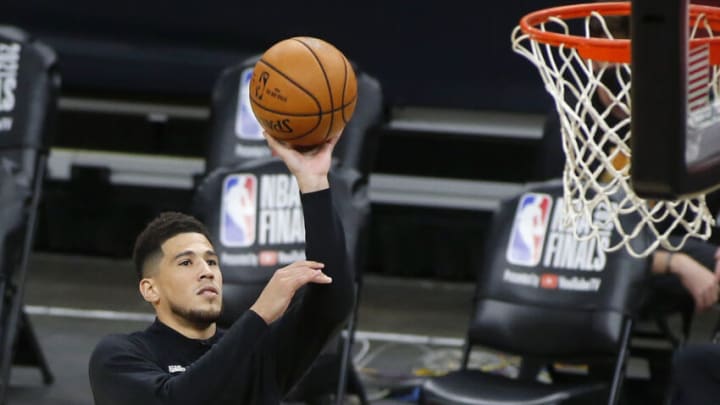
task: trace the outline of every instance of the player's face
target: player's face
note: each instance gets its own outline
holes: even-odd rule
[[[208,324],[216,321],[219,316],[222,306],[222,275],[219,268],[217,256],[214,252],[212,246],[205,236],[199,233],[181,233],[167,240],[161,247],[163,254],[155,279],[160,295],[160,300],[158,304],[164,310],[191,323],[200,324]]]

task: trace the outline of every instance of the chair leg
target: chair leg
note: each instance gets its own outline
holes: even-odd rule
[[[471,346],[469,336],[465,341],[463,347],[461,362],[461,370],[467,370],[471,353],[472,348]]]
[[[348,373],[348,386],[353,387],[352,391],[357,395],[361,405],[369,405],[369,401],[366,394],[364,386],[361,381],[358,374],[354,368],[351,368]]]
[[[620,349],[618,354],[613,376],[608,402],[609,405],[614,405],[618,403],[620,391],[622,386],[622,383],[625,373],[628,349],[632,327],[632,320],[627,320],[623,332]]]
[[[345,395],[347,387],[347,380],[350,368],[354,367],[350,359],[352,345],[356,319],[357,315],[359,288],[356,288],[353,299],[353,312],[348,322],[347,331],[347,335],[343,342],[340,365],[338,384],[336,396],[336,405],[343,405]]]
[[[33,358],[32,360],[32,364],[38,367],[43,377],[44,384],[49,385],[54,382],[54,377],[37,338],[37,336],[26,312],[22,309],[21,316],[21,331],[18,339],[30,345],[29,350]]]
[[[21,316],[24,312],[22,307],[29,254],[31,252],[35,234],[37,213],[41,195],[44,175],[46,168],[47,155],[41,154],[36,161],[36,176],[33,181],[30,204],[27,208],[28,215],[22,239],[21,253],[19,262],[13,270],[13,276],[7,280],[5,288],[1,291],[0,300],[5,300],[8,294],[9,298],[7,305],[0,314],[0,404],[4,403],[6,399],[10,371],[13,355],[13,347],[16,341],[18,329],[22,322]],[[0,269],[10,275],[11,269]]]

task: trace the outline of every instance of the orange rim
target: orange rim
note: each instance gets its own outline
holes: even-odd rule
[[[534,41],[553,46],[563,46],[576,49],[581,57],[592,60],[619,63],[627,63],[631,62],[630,39],[587,38],[581,36],[544,31],[536,27],[548,22],[553,17],[563,20],[568,20],[584,18],[589,16],[593,10],[605,17],[614,16],[629,16],[631,12],[630,2],[608,2],[606,3],[590,3],[556,7],[535,11],[524,16],[520,21],[520,29]],[[699,5],[690,5],[689,13],[692,24],[701,14],[705,14],[709,27],[714,31],[720,32],[720,8],[716,7]],[[690,41],[691,48],[709,43],[710,51],[710,64],[720,65],[720,37],[713,38],[697,38]]]

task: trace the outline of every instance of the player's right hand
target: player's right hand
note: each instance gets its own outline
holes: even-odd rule
[[[290,145],[277,140],[265,132],[263,132],[269,146],[274,154],[280,157],[285,163],[290,171],[296,178],[301,192],[308,193],[325,189],[329,187],[328,175],[332,161],[332,154],[335,146],[339,140],[339,136],[331,139],[312,149],[301,152]]]

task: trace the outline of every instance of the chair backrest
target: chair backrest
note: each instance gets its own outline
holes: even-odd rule
[[[249,86],[254,66],[260,56],[256,56],[247,59],[236,65],[226,68],[220,75],[215,84],[212,94],[209,132],[208,137],[206,165],[206,173],[211,172],[219,167],[228,167],[272,155],[262,134],[262,130],[251,109],[249,94]]]
[[[278,268],[304,258],[305,234],[300,195],[296,181],[288,172],[283,161],[270,157],[244,163],[231,167],[220,167],[204,178],[197,190],[196,197],[193,203],[194,209],[203,220],[213,238],[223,272],[224,296],[224,307],[221,325],[229,325],[242,313],[249,308],[273,273]]]
[[[504,201],[494,217],[486,250],[486,263],[479,273],[475,310],[468,333],[469,342],[521,355],[562,358],[585,358],[613,356],[618,351],[626,320],[634,314],[641,299],[644,283],[649,270],[649,259],[635,259],[622,250],[611,253],[604,252],[595,239],[578,240],[571,231],[563,227],[562,185],[558,180],[531,186],[514,198]],[[605,237],[612,238],[618,237],[609,224]],[[601,206],[595,213],[596,218],[602,218],[607,212]]]
[[[14,27],[0,26],[0,162],[13,176],[18,185],[30,187],[38,173],[38,156],[47,154],[51,140],[53,123],[55,118],[57,98],[59,92],[60,80],[56,67],[56,55],[49,47],[34,41],[24,32]]]
[[[52,137],[60,79],[56,66],[57,60],[54,51],[45,45],[35,41],[26,32],[14,27],[0,25],[0,171],[2,175],[2,195],[0,199],[0,241],[4,246],[6,254],[2,258],[2,273],[16,275],[30,248],[27,236],[32,234],[35,209],[39,199],[46,158]]]
[[[546,115],[541,138],[538,143],[536,149],[534,167],[532,171],[532,181],[543,181],[562,177],[566,160],[566,156],[563,150],[560,122],[557,110],[553,107]]]
[[[276,269],[305,258],[305,231],[303,214],[297,182],[280,159],[269,157],[248,162],[231,167],[218,168],[202,180],[197,189],[193,203],[193,210],[207,226],[218,254],[223,273],[224,307],[220,323],[225,327],[251,306]],[[356,249],[359,234],[368,219],[355,212],[355,205],[365,205],[363,198],[353,195],[355,176],[335,164],[330,174],[330,181],[333,192],[333,200],[344,227],[347,240],[350,266],[358,279],[360,272],[352,258],[362,256]]]

